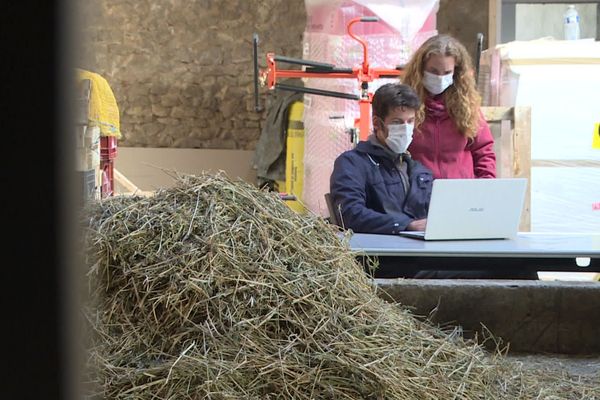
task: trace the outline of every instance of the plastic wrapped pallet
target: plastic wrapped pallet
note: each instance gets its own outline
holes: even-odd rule
[[[500,106],[531,106],[531,231],[600,232],[600,144],[597,137],[600,121],[600,102],[597,97],[600,92],[600,43],[592,40],[562,41],[542,39],[533,41],[508,43],[483,52],[481,59],[480,82],[485,105]]]
[[[368,43],[369,64],[373,67],[392,69],[407,62],[412,52],[428,38],[438,33],[435,29],[438,0],[406,0],[401,3],[390,0],[355,1],[306,0],[307,24],[303,39],[303,58],[333,64],[339,67],[349,68],[363,64],[363,47],[347,34],[347,23],[355,17],[374,16],[381,18],[379,23],[355,23],[352,31]],[[305,108],[304,119],[305,137],[303,202],[310,211],[325,216],[329,214],[323,197],[329,190],[329,180],[336,157],[353,146],[348,130],[354,126],[355,119],[360,117],[358,102],[330,97],[304,95]],[[352,79],[338,79],[305,79],[304,86],[339,92],[359,94],[359,81]],[[373,92],[382,85],[397,80],[393,79],[380,79],[369,84],[369,91]]]
[[[100,164],[100,128],[96,126],[86,126],[81,129],[76,137],[76,171],[87,171],[96,169]]]

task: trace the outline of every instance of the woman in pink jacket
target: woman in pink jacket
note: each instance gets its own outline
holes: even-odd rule
[[[412,157],[432,170],[434,178],[496,178],[496,158],[493,149],[494,140],[480,109],[481,98],[477,91],[471,59],[463,45],[450,35],[437,35],[427,40],[413,55],[405,69],[402,82],[413,87],[421,99],[422,105],[416,114],[415,131],[411,145],[408,149]]]

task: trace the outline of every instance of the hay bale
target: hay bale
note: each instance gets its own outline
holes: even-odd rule
[[[90,299],[85,311],[90,330],[88,381],[93,397],[117,399],[271,399],[365,399],[600,398],[600,390],[590,382],[579,382],[568,376],[529,373],[497,354],[489,354],[475,342],[465,341],[458,332],[448,334],[415,318],[407,309],[383,301],[348,247],[347,240],[338,238],[336,229],[318,217],[297,215],[275,196],[238,181],[234,182],[222,175],[180,176],[176,187],[157,192],[153,197],[117,197],[94,204],[85,211]]]

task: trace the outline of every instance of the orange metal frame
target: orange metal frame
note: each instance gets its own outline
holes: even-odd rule
[[[267,53],[267,70],[262,72],[261,80],[266,83],[270,90],[274,89],[278,78],[318,78],[341,79],[358,79],[361,90],[359,105],[360,117],[355,119],[354,124],[359,131],[359,136],[360,140],[365,140],[369,134],[370,130],[371,116],[371,104],[373,94],[368,91],[368,83],[380,78],[384,77],[388,78],[402,75],[402,69],[373,68],[369,65],[368,54],[368,46],[366,41],[355,35],[352,31],[352,27],[355,23],[362,22],[377,22],[379,19],[372,17],[359,17],[351,20],[347,26],[347,31],[348,35],[360,43],[363,48],[363,60],[362,65],[353,67],[351,72],[309,72],[298,70],[293,70],[277,69],[274,53]]]

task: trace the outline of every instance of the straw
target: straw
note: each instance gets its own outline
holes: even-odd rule
[[[89,298],[84,311],[88,322],[90,344],[86,378],[90,398],[131,399],[594,399],[600,399],[599,377],[583,378],[550,371],[524,369],[520,363],[510,362],[498,351],[491,354],[475,341],[464,339],[458,331],[448,332],[417,318],[405,307],[383,300],[348,246],[348,236],[315,215],[299,215],[287,207],[276,195],[220,174],[178,175],[176,187],[158,191],[153,197],[117,197],[92,204],[84,212]]]

